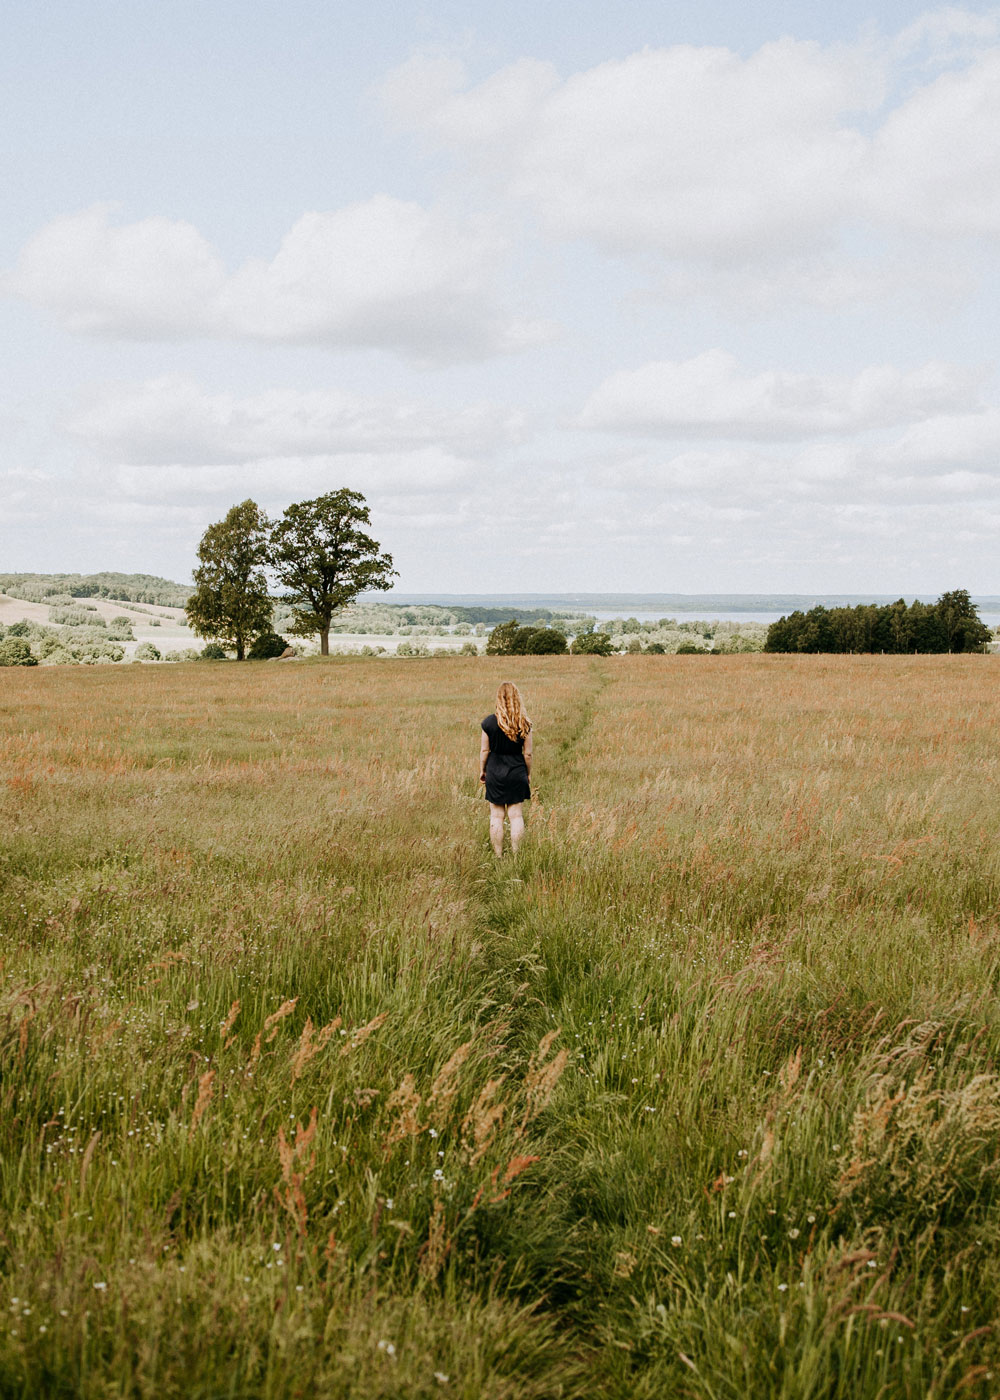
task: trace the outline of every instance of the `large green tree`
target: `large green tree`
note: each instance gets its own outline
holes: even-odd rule
[[[387,590],[396,576],[391,556],[363,529],[370,524],[370,512],[361,493],[344,488],[312,500],[290,505],[272,528],[269,560],[278,578],[288,591],[282,600],[292,605],[294,619],[291,630],[299,635],[320,635],[321,654],[329,654],[329,634],[332,616],[365,590]]]
[[[223,521],[209,526],[203,535],[197,551],[200,563],[194,572],[195,591],[185,604],[189,625],[198,635],[219,641],[235,649],[238,662],[244,660],[249,642],[261,632],[270,628],[272,607],[265,571],[268,558],[268,540],[270,524],[265,514],[253,500],[249,499],[230,509]]]

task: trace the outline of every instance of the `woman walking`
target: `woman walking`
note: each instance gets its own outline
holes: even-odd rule
[[[520,693],[514,684],[504,681],[498,688],[495,713],[488,715],[481,723],[480,782],[485,783],[485,794],[490,806],[490,840],[496,857],[502,856],[505,814],[509,821],[512,853],[517,853],[524,831],[522,803],[530,797],[530,776],[532,753],[531,722],[525,711]]]

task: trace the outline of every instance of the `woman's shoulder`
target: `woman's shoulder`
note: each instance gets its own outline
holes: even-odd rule
[[[482,720],[481,725],[482,730],[489,733],[495,730],[498,726],[498,722],[495,713],[491,713]]]

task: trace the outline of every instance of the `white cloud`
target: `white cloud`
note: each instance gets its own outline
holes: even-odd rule
[[[225,270],[217,255],[191,224],[154,217],[122,226],[111,225],[108,205],[97,206],[54,220],[32,237],[22,250],[16,268],[2,277],[0,288],[53,312],[69,331],[140,338],[167,338],[183,334],[208,334],[212,306],[225,280]]]
[[[947,72],[915,91],[888,116],[875,134],[861,184],[864,203],[874,222],[944,236],[986,236],[996,239],[1000,230],[1000,49],[990,48],[961,70]]]
[[[139,384],[112,385],[95,392],[67,426],[71,434],[88,445],[102,460],[131,465],[214,465],[280,458],[332,457],[352,453],[412,453],[439,447],[460,455],[486,455],[524,435],[524,420],[521,414],[482,403],[448,411],[398,399],[362,397],[335,389],[307,392],[280,388],[242,397],[230,394],[210,394],[188,377],[168,374]]]
[[[326,458],[320,456],[260,458],[240,465],[207,463],[196,466],[174,465],[153,471],[149,466],[120,465],[115,472],[116,485],[127,498],[137,501],[166,500],[182,502],[202,498],[229,505],[234,499],[252,496],[269,509],[283,508],[291,499],[317,495],[346,486],[361,491],[375,506],[403,491],[422,498],[467,487],[477,469],[476,463],[435,446],[404,452],[346,453]]]
[[[119,494],[133,500],[235,499],[251,493],[268,506],[285,505],[289,499],[350,485],[377,502],[403,493],[419,496],[467,488],[498,451],[516,445],[526,433],[522,415],[484,403],[450,410],[393,398],[364,398],[335,389],[307,392],[283,389],[248,395],[210,394],[190,378],[170,374],[135,385],[111,385],[94,392],[66,428],[106,469],[111,466]]]
[[[190,224],[155,217],[115,226],[108,205],[99,205],[46,224],[22,249],[16,267],[0,278],[0,289],[50,311],[70,331],[143,340],[205,336],[304,344],[387,348],[420,359],[445,361],[517,350],[550,337],[553,327],[536,319],[514,316],[499,304],[495,290],[501,281],[505,245],[486,224],[462,223],[416,204],[382,195],[336,211],[304,214],[290,230],[272,260],[252,259],[231,274],[203,236]]]
[[[829,44],[780,39],[745,57],[723,48],[684,46],[646,50],[562,78],[550,64],[524,59],[471,86],[455,61],[417,56],[391,75],[381,91],[393,120],[465,159],[470,172],[493,180],[504,196],[524,202],[552,239],[585,240],[612,254],[652,259],[663,291],[678,285],[704,292],[715,278],[726,296],[749,305],[801,300],[828,307],[901,293],[900,257],[911,276],[926,262],[931,280],[954,292],[955,280],[928,246],[906,243],[917,233],[934,241],[1000,236],[1000,55],[997,19],[951,8],[927,17],[892,40]]]
[[[935,361],[905,373],[890,365],[869,366],[851,377],[776,370],[747,374],[733,356],[717,348],[685,361],[661,361],[613,374],[593,392],[582,411],[580,425],[592,429],[654,435],[776,439],[879,429],[922,420],[951,411],[976,409],[979,374]]]
[[[458,72],[414,61],[385,86],[386,99],[397,117],[416,119],[427,134],[503,171],[511,193],[532,203],[551,232],[562,237],[586,237],[615,252],[654,249],[669,256],[721,258],[823,241],[831,219],[843,212],[843,190],[864,157],[865,139],[842,120],[844,112],[872,109],[881,98],[883,76],[865,49],[831,48],[786,39],[766,46],[746,61],[726,49],[683,47],[645,51],[558,81],[550,66],[524,61],[463,92],[443,90]],[[437,83],[438,100],[432,108],[426,93],[418,109],[411,89]]]

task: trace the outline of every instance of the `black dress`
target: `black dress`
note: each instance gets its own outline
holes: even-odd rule
[[[485,796],[488,801],[496,805],[505,806],[521,803],[531,797],[528,773],[523,754],[524,739],[511,740],[500,727],[495,714],[490,714],[482,722],[481,727],[488,737],[490,750],[486,764]]]

